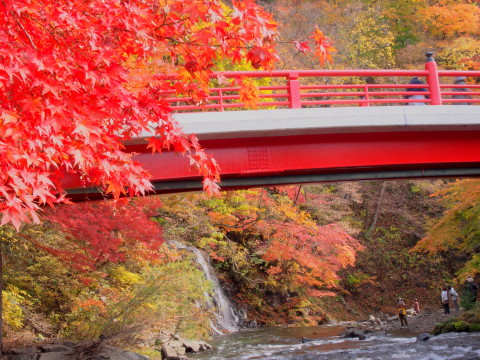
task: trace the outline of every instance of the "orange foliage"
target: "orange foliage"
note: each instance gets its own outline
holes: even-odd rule
[[[423,22],[426,30],[441,39],[452,38],[459,35],[480,35],[480,6],[469,1],[462,1],[442,0],[436,4],[420,11],[420,18]]]

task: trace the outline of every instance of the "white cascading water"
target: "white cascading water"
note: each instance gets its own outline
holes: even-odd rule
[[[212,282],[214,286],[213,293],[213,305],[211,296],[205,293],[205,298],[208,305],[212,307],[215,306],[216,310],[216,316],[217,322],[222,328],[231,332],[239,330],[238,329],[237,325],[239,321],[222,287],[215,274],[208,257],[205,253],[194,247],[172,240],[167,243],[172,244],[178,249],[184,249],[194,254],[197,262],[208,280]],[[212,329],[219,334],[223,334],[223,331],[221,331],[211,324]]]

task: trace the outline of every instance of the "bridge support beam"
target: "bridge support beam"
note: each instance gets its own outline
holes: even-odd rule
[[[480,131],[411,131],[409,132],[390,132],[339,134],[327,134],[209,140],[202,141],[202,145],[210,152],[220,165],[222,173],[222,185],[226,188],[245,188],[257,186],[328,181],[409,178],[480,176]],[[179,155],[172,153],[152,154],[148,152],[144,145],[132,145],[128,149],[137,153],[136,160],[140,161],[151,174],[157,193],[201,190],[201,179],[190,169],[188,160]],[[68,184],[64,184],[66,188],[77,188],[71,192],[72,196],[88,196],[93,199],[95,191],[91,189],[82,189],[74,180]]]

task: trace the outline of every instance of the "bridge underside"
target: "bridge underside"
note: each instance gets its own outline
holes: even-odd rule
[[[202,144],[217,161],[221,169],[222,189],[240,189],[272,185],[379,179],[475,177],[480,175],[480,131],[470,130],[468,131],[404,131],[361,133],[343,133],[220,139],[216,140],[201,140]],[[151,179],[157,193],[169,193],[187,191],[196,191],[202,189],[201,179],[189,167],[189,160],[173,153],[151,154],[142,143],[127,146],[128,151],[138,153],[136,157],[152,175]],[[102,197],[96,188],[81,188],[78,181],[73,179],[64,185],[73,200],[92,199]]]

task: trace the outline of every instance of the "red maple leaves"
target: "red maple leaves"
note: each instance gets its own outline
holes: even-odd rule
[[[127,2],[112,0],[65,1],[5,0],[0,3],[0,194],[1,225],[11,222],[18,229],[22,221],[38,220],[36,214],[41,204],[53,204],[66,201],[59,179],[65,174],[80,175],[86,186],[100,186],[117,198],[128,190],[129,195],[145,194],[152,188],[145,170],[124,151],[122,143],[146,130],[156,135],[149,145],[153,151],[173,150],[190,157],[192,165],[205,178],[204,185],[209,192],[217,191],[219,169],[215,162],[207,156],[196,140],[185,135],[169,117],[170,110],[162,99],[170,91],[181,91],[187,88],[199,101],[207,96],[203,82],[217,59],[229,58],[236,62],[245,57],[256,66],[270,67],[277,56],[272,46],[276,25],[272,18],[252,1],[235,1],[231,10],[214,0],[169,0],[161,3],[151,0],[131,0]],[[194,75],[182,88],[174,88],[169,83],[155,80],[155,74],[167,73],[173,69],[182,69]],[[138,75],[125,64],[133,58],[140,66],[155,63],[155,73],[149,73],[142,86],[130,87]]]

